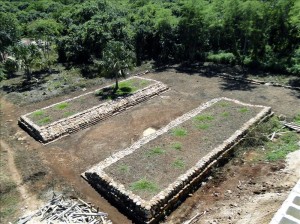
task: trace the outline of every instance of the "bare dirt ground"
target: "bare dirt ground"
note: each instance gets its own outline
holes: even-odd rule
[[[12,177],[13,181],[17,184],[17,188],[20,194],[21,200],[23,201],[23,205],[26,210],[29,213],[39,208],[42,204],[42,202],[36,198],[35,194],[32,193],[34,192],[30,192],[26,189],[28,188],[23,184],[23,180],[15,164],[14,159],[14,151],[10,147],[5,141],[0,139],[1,150],[6,151],[8,155],[8,168]]]
[[[143,136],[143,131],[150,127],[157,129],[164,126],[175,118],[205,102],[213,98],[223,96],[236,99],[247,103],[271,106],[276,114],[283,114],[290,118],[300,112],[300,92],[282,88],[244,83],[209,76],[205,73],[181,73],[174,70],[168,70],[155,73],[150,73],[144,76],[163,82],[169,86],[171,90],[157,97],[136,106],[118,115],[87,129],[81,131],[44,146],[33,139],[16,124],[19,116],[37,109],[83,93],[79,92],[20,107],[10,103],[2,96],[1,101],[1,111],[2,141],[18,152],[22,152],[34,156],[40,160],[41,164],[37,165],[36,169],[46,169],[42,176],[34,168],[31,168],[32,176],[41,176],[33,181],[26,182],[29,190],[36,194],[40,194],[52,188],[59,191],[68,188],[72,194],[76,194],[93,203],[103,211],[108,213],[113,223],[122,224],[131,223],[131,221],[97,193],[81,178],[80,174],[113,153],[126,147]],[[223,167],[215,172],[210,180],[183,203],[166,219],[165,223],[181,223],[190,218],[198,212],[206,212],[197,223],[268,223],[274,213],[279,207],[300,175],[296,173],[297,165],[284,171],[285,163],[252,162],[253,151],[249,151],[233,159]],[[25,174],[21,164],[17,166],[24,179]],[[298,159],[293,164],[298,164],[299,156],[291,159]],[[24,168],[29,164],[23,164]]]

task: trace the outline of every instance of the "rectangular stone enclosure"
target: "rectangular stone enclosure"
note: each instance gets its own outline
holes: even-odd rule
[[[144,137],[129,147],[110,156],[82,174],[82,177],[113,204],[138,223],[155,223],[177,206],[179,202],[201,184],[211,167],[217,164],[220,159],[227,155],[249,130],[257,123],[271,114],[271,107],[247,104],[235,100],[221,97],[214,99],[177,118],[164,127],[152,134]]]
[[[89,92],[73,98],[51,105],[21,116],[18,121],[19,125],[38,141],[45,143],[49,142],[88,127],[96,123],[121,112],[135,105],[158,95],[169,89],[166,85],[158,81],[140,77],[134,76],[119,83],[120,89],[121,92],[112,93],[115,95],[105,93],[113,90],[114,85],[106,86],[95,91]]]

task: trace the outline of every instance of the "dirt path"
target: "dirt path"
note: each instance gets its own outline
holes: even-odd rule
[[[25,213],[29,213],[35,210],[41,205],[41,201],[38,200],[35,196],[35,195],[30,194],[26,188],[25,184],[23,183],[22,178],[19,172],[18,171],[14,161],[14,151],[10,147],[4,140],[0,139],[0,143],[1,147],[2,150],[7,151],[8,159],[8,168],[10,172],[12,179],[16,184],[22,200],[23,202],[23,207],[27,209]]]

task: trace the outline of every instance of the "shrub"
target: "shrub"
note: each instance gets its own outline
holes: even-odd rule
[[[236,60],[236,56],[235,58],[234,54],[230,53],[222,52],[220,52],[215,54],[213,53],[209,53],[207,57],[207,60],[212,62],[219,63],[230,64],[234,64]]]

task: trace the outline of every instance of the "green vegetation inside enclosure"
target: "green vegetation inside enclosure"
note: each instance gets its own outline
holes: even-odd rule
[[[40,110],[38,111],[33,112],[33,116],[38,117],[40,117],[44,115],[44,111]]]
[[[198,129],[205,130],[209,128],[211,126],[208,124],[198,124],[197,127]]]
[[[104,168],[104,172],[118,182],[122,184],[127,188],[132,189],[132,183],[136,182],[146,177],[149,182],[156,183],[159,189],[163,189],[198,163],[204,157],[230,137],[247,122],[261,112],[263,108],[248,106],[248,113],[241,113],[240,110],[246,106],[230,101],[223,100],[205,109],[195,116],[181,123],[160,135],[158,137],[143,145],[132,153],[115,162],[108,167]],[[126,179],[120,170],[120,166],[126,165],[134,168],[140,172],[130,172],[126,173]],[[144,199],[151,199],[156,193],[146,192],[135,192]],[[227,117],[222,116],[225,112],[231,114]],[[226,103],[226,107],[220,106],[222,102]]]
[[[221,115],[224,117],[227,117],[231,114],[228,112],[223,112]]]
[[[178,137],[182,137],[186,136],[188,132],[183,128],[176,128],[172,130],[172,135]]]
[[[244,107],[240,109],[239,112],[244,113],[248,112],[250,110],[248,108]]]
[[[124,173],[128,173],[130,171],[130,167],[127,165],[120,165],[119,168],[120,171]]]
[[[181,169],[185,167],[185,161],[184,160],[180,158],[179,160],[179,158],[175,160],[172,164],[173,167]]]
[[[172,144],[171,147],[172,148],[176,150],[181,150],[182,148],[182,144],[180,142],[176,142]]]
[[[133,77],[133,78],[119,82],[119,87],[115,92],[115,86],[113,85],[99,90],[95,92],[91,92],[86,94],[81,95],[66,102],[62,102],[58,104],[36,111],[28,115],[29,118],[38,125],[45,125],[58,120],[71,116],[75,114],[99,105],[109,100],[112,100],[118,97],[125,97],[129,94],[134,93],[139,90],[145,88],[153,83],[153,81],[140,78]]]
[[[147,152],[148,157],[149,156],[153,156],[160,155],[165,153],[165,150],[159,147],[154,147],[156,148],[153,148]]]
[[[153,182],[149,181],[145,178],[144,178],[140,180],[135,182],[130,185],[131,190],[136,191],[147,191],[154,192],[158,191],[158,186]]]
[[[52,119],[50,117],[47,117],[43,118],[39,120],[38,119],[38,124],[41,125],[45,125],[51,123]]]
[[[69,103],[65,102],[55,105],[55,108],[58,110],[62,110],[66,109],[69,105]]]
[[[119,83],[119,88],[116,90],[114,85],[110,87],[105,88],[95,93],[95,94],[97,97],[101,97],[101,99],[107,99],[111,100],[115,99],[119,97],[125,96],[129,94],[133,93],[142,88],[146,87],[149,83],[149,81],[145,80],[140,80],[133,79],[129,80],[123,81]]]
[[[215,118],[211,115],[205,114],[201,115],[199,115],[194,118],[194,120],[199,121],[210,121],[214,119]]]

